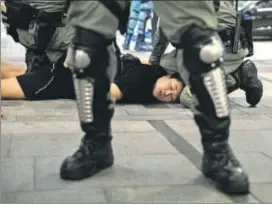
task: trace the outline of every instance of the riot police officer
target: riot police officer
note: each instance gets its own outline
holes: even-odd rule
[[[10,0],[1,3],[2,18],[7,29],[7,33],[12,36],[15,41],[23,45],[26,49],[26,59],[27,69],[25,74],[16,77],[24,96],[29,99],[58,98],[64,91],[69,90],[69,85],[57,85],[57,82],[63,77],[69,78],[71,71],[63,67],[63,64],[69,44],[74,33],[74,29],[66,23],[66,17],[65,17],[68,6],[67,0],[53,1],[20,1]],[[72,97],[73,93],[69,94],[65,94]]]
[[[221,68],[223,53],[223,47],[220,39],[215,31],[217,27],[217,22],[215,10],[218,6],[219,1],[195,1],[154,1],[154,10],[160,18],[161,27],[166,36],[175,47],[183,49],[184,64],[189,73],[189,81],[195,100],[194,106],[195,112],[194,118],[201,132],[201,139],[204,150],[202,170],[204,175],[212,179],[220,189],[227,193],[249,193],[248,177],[233,154],[228,142],[230,121],[230,116],[224,75]],[[72,156],[65,159],[61,167],[61,178],[71,180],[77,180],[89,177],[113,164],[113,155],[111,143],[112,136],[111,131],[111,119],[113,115],[113,106],[109,94],[109,87],[116,69],[116,65],[112,50],[111,43],[115,37],[115,33],[118,26],[118,20],[123,21],[120,14],[126,5],[126,1],[101,1],[72,1],[68,16],[70,21],[75,27],[75,34],[70,51],[67,55],[66,64],[71,67],[74,73],[80,119],[82,129],[85,133],[79,148]]]
[[[252,107],[259,103],[262,97],[263,93],[263,86],[261,80],[258,80],[257,69],[254,63],[250,60],[243,61],[245,57],[244,47],[242,46],[243,36],[240,36],[240,41],[239,46],[237,52],[233,52],[233,48],[234,38],[236,30],[236,13],[235,8],[232,2],[228,1],[223,1],[220,3],[220,7],[217,13],[218,21],[219,25],[218,29],[219,31],[219,35],[222,39],[225,48],[223,68],[226,75],[228,93],[240,88],[245,91],[246,95],[246,100]],[[149,63],[153,65],[157,65],[159,64],[163,67],[167,69],[168,72],[177,72],[179,68],[182,73],[182,77],[185,78],[184,81],[188,81],[188,74],[183,66],[178,68],[177,67],[176,59],[177,55],[177,50],[173,50],[172,52],[164,54],[169,42],[163,33],[158,22],[158,29],[155,35],[154,43],[154,47],[152,52],[149,58]],[[191,98],[190,94],[185,94],[180,97],[181,102],[186,101],[191,101],[190,98]]]

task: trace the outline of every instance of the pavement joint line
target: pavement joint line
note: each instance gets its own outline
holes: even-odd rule
[[[201,171],[202,155],[195,147],[174,130],[162,120],[148,120],[149,123],[159,132],[167,139],[170,144],[174,147],[190,161],[197,169]],[[245,203],[240,200],[243,199],[247,200],[247,196],[235,196],[224,194],[234,203]],[[207,185],[211,185],[213,182],[209,179],[205,177],[206,181],[207,181]],[[251,192],[249,194],[255,198],[255,196],[253,196]],[[215,188],[214,184],[212,186]]]
[[[258,202],[263,204],[265,202],[261,202],[263,201],[259,199],[255,194],[251,192],[251,196],[257,201],[258,201]]]
[[[101,188],[103,193],[105,197],[105,201],[108,203],[112,203],[111,200],[111,199],[106,187],[102,187],[104,188]]]
[[[13,139],[12,134],[8,134],[9,136],[8,148],[7,152],[6,157],[9,158],[11,153],[11,147],[12,141]]]
[[[187,140],[182,137],[175,131],[167,125],[164,121],[160,120],[150,120],[152,121],[148,121],[151,125],[163,135],[180,153],[184,155],[195,165],[197,169],[201,171],[201,160],[202,156],[201,153],[196,150]]]
[[[36,157],[33,157],[33,168],[32,166],[33,170],[33,189],[36,190],[37,189],[36,182],[36,165],[37,161]]]
[[[266,157],[267,157],[272,160],[272,156],[269,155],[264,152],[261,152],[261,154],[262,154]]]

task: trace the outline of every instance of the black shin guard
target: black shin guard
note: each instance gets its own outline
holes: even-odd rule
[[[182,42],[185,42],[183,46],[184,48],[184,64],[190,74],[190,78],[189,79],[192,91],[195,101],[194,105],[195,111],[195,120],[199,127],[202,137],[202,142],[224,141],[228,139],[228,131],[230,123],[228,100],[227,95],[225,77],[221,67],[223,52],[223,47],[219,38],[213,31],[206,30],[193,26],[185,33]]]
[[[82,130],[86,133],[86,137],[90,137],[98,139],[111,138],[110,124],[114,109],[109,92],[110,90],[110,78],[108,69],[109,63],[109,58],[108,46],[112,44],[112,40],[108,40],[99,34],[92,31],[77,27],[75,37],[73,41],[73,45],[69,52],[65,63],[71,66],[74,76],[74,81],[79,114]]]
[[[186,42],[184,48],[184,64],[190,74],[189,80],[194,98],[195,120],[200,130],[202,138],[203,151],[202,171],[205,176],[211,179],[219,189],[226,193],[234,193],[241,194],[249,192],[249,184],[247,175],[243,170],[239,162],[235,157],[231,150],[228,143],[230,120],[227,94],[225,78],[221,65],[223,53],[223,47],[220,42],[220,39],[211,31],[206,31],[197,27],[191,27],[184,36],[183,42]]]

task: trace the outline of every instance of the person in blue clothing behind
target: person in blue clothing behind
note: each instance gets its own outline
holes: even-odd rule
[[[150,0],[132,0],[131,4],[131,8],[128,26],[123,46],[124,51],[125,50],[129,50],[130,45],[131,41],[136,25],[138,25],[137,34],[137,38],[135,48],[136,51],[151,51],[152,47],[146,45],[145,42],[145,29],[146,21],[150,18],[153,7],[152,1]]]

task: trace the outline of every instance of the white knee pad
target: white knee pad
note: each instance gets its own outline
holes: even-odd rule
[[[212,38],[211,36],[211,42],[205,45],[203,45],[200,47],[200,51],[199,56],[200,58],[204,63],[211,64],[219,60],[221,60],[223,61],[224,48],[221,41],[217,36],[213,36]]]

